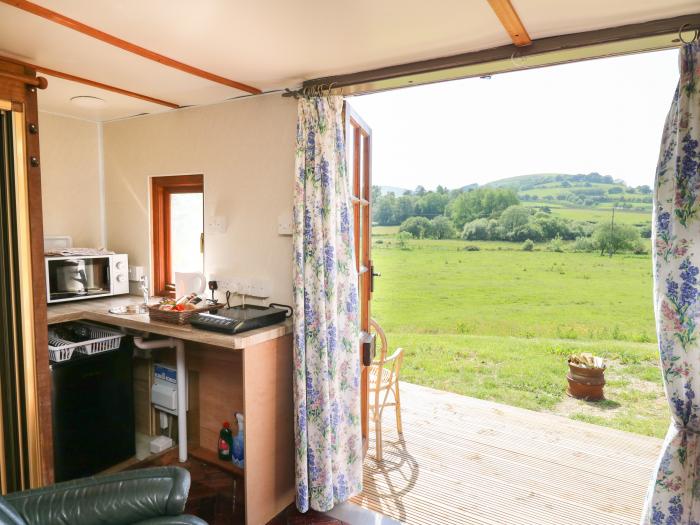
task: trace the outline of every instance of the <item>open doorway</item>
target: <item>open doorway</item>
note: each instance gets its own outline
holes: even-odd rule
[[[442,479],[451,462],[463,475],[461,502],[490,484],[497,502],[533,498],[540,510],[556,499],[553,508],[579,513],[582,523],[621,523],[638,519],[649,476],[669,420],[658,364],[652,297],[651,229],[653,180],[663,123],[677,78],[677,52],[662,51],[445,83],[353,98],[352,103],[372,126],[374,136],[372,253],[375,267],[382,273],[373,297],[372,315],[387,332],[390,349],[404,347],[403,382],[404,435],[396,434],[390,409],[383,423],[392,433],[382,462],[371,463],[365,474],[371,483],[362,503],[407,522],[420,522],[421,502],[436,501],[447,517],[461,505],[440,496]],[[567,356],[589,352],[606,360],[605,398],[595,403],[567,396]],[[590,476],[598,485],[573,505],[564,502],[579,486],[570,479]],[[516,518],[500,509],[502,523],[527,523],[526,517]],[[599,463],[600,456],[619,456],[619,463]]]

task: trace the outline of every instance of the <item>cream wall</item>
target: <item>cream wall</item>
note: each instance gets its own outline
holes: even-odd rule
[[[102,218],[100,176],[99,125],[93,122],[41,112],[39,115],[44,235],[71,235],[75,247],[102,247]]]
[[[228,217],[227,233],[205,233],[205,273],[242,279],[265,278],[271,282],[271,300],[291,304],[291,268],[292,254],[291,237],[277,235],[278,216],[292,211],[294,156],[296,132],[296,104],[294,100],[272,94],[235,100],[224,103],[105,123],[103,129],[106,224],[109,249],[129,253],[130,264],[150,267],[149,177],[154,176],[186,174],[204,174],[205,220],[214,215]]]

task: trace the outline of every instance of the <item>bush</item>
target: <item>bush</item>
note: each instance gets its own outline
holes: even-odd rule
[[[462,239],[467,240],[487,240],[490,238],[488,229],[489,225],[489,220],[481,218],[465,224],[462,233]]]
[[[534,242],[530,239],[526,239],[523,243],[521,247],[522,251],[533,251],[534,249]]]
[[[554,252],[563,252],[564,250],[564,244],[561,238],[562,237],[557,236],[549,242],[548,246],[548,250]]]
[[[426,233],[428,237],[436,239],[451,239],[456,237],[456,232],[452,222],[446,216],[437,216],[430,221],[430,228]]]
[[[462,249],[465,251],[480,251],[480,247],[475,245],[467,245]]]
[[[397,244],[400,249],[409,249],[408,241],[414,237],[410,232],[404,231],[398,233],[396,237],[397,239]]]
[[[572,246],[573,251],[578,252],[591,252],[595,250],[594,242],[589,238],[584,236],[578,236],[575,240]]]
[[[431,227],[431,221],[424,217],[411,217],[400,223],[399,232],[407,232],[414,238],[420,239],[425,238]]]
[[[617,224],[613,225],[602,223],[594,230],[593,238],[596,248],[600,250],[601,255],[608,253],[613,254],[621,251],[632,250],[640,243],[640,235],[637,229],[630,225],[622,224]]]

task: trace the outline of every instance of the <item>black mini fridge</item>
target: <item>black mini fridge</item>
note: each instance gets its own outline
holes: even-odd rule
[[[134,401],[133,392],[133,370],[132,365],[133,343],[131,337],[123,337],[119,349],[89,356],[77,354],[67,361],[58,363],[51,363],[54,460],[55,478],[57,482],[93,475],[135,455]]]

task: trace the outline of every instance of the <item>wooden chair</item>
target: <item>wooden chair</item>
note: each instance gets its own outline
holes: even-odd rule
[[[388,406],[394,406],[398,433],[402,434],[401,410],[399,388],[399,375],[403,357],[403,348],[398,348],[391,356],[387,357],[388,346],[386,336],[383,330],[373,318],[370,322],[371,327],[378,336],[381,347],[377,352],[378,358],[373,361],[369,371],[369,410],[375,425],[376,441],[376,460],[381,461],[383,457],[382,450],[382,416],[384,408]],[[389,392],[393,393],[394,402],[388,403]]]

